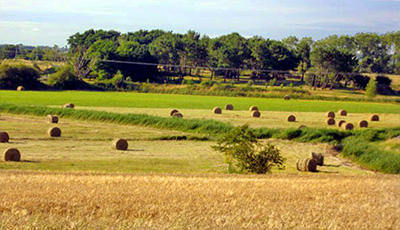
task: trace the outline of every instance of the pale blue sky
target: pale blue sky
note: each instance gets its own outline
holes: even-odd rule
[[[300,37],[309,36],[318,39],[334,34],[354,34],[358,32],[383,32],[400,30],[400,0],[103,0],[0,0],[0,44],[5,43],[35,45],[66,45],[66,39],[71,35],[91,28],[98,29],[114,29],[122,32],[135,31],[141,29],[161,29],[184,33],[190,29],[213,37],[233,32],[237,32],[247,37],[258,35],[268,38],[279,39],[292,35]]]

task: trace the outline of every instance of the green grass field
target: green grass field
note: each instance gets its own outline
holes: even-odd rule
[[[21,92],[13,91],[0,91],[0,102],[23,105],[61,106],[66,103],[71,102],[77,106],[94,107],[154,108],[202,109],[211,109],[216,106],[223,107],[228,103],[234,104],[235,110],[247,110],[250,106],[254,105],[258,106],[260,110],[267,111],[313,112],[325,112],[330,110],[335,111],[341,109],[345,109],[351,113],[393,113],[400,114],[400,105],[396,104],[382,103],[349,102],[337,101],[297,100],[292,100],[286,101],[282,99],[250,98],[184,95],[150,94],[119,92],[102,92],[68,91],[52,92],[30,91]]]

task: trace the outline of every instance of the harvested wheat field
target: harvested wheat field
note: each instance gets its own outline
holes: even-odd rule
[[[30,228],[63,229],[130,229],[135,227],[150,229],[400,229],[400,177],[379,175],[365,176],[311,175],[270,175],[260,176],[214,175],[187,176],[183,175],[149,175],[61,173],[19,172],[5,171],[0,174],[0,227],[22,229]]]

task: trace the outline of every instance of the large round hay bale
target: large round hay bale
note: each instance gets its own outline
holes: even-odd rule
[[[291,99],[289,95],[285,95],[284,98],[284,100],[290,100]]]
[[[374,114],[370,116],[370,121],[379,121],[380,119],[380,117],[378,115]]]
[[[326,117],[331,118],[335,118],[335,113],[333,111],[329,111],[326,113]]]
[[[339,110],[338,112],[339,116],[347,116],[347,111],[345,110]]]
[[[312,159],[314,159],[317,163],[317,165],[322,166],[324,162],[324,155],[321,153],[316,153],[312,152],[311,157],[312,155]]]
[[[250,111],[254,111],[259,110],[257,106],[252,106],[249,108]]]
[[[298,171],[307,172],[316,172],[317,170],[317,162],[313,159],[308,158],[306,159],[298,159],[296,166]]]
[[[363,128],[367,128],[368,126],[368,122],[365,120],[361,120],[363,121],[358,122],[358,127]]]
[[[0,143],[5,143],[9,142],[9,136],[7,132],[0,132]]]
[[[327,118],[325,122],[327,125],[331,126],[336,124],[335,119],[333,118]]]
[[[183,116],[180,112],[176,112],[174,113],[173,113],[172,117],[177,118],[183,118]]]
[[[72,109],[76,106],[72,103],[68,103],[64,105],[63,104],[63,108],[68,108]]]
[[[18,149],[12,148],[7,149],[4,153],[4,160],[7,161],[20,161],[21,154],[20,153]]]
[[[353,130],[354,129],[354,125],[351,123],[344,123],[342,126],[343,129],[346,130]]]
[[[58,116],[52,115],[47,115],[47,123],[58,123],[59,119],[58,120]]]
[[[26,89],[22,86],[18,86],[17,89],[17,91],[24,91]]]
[[[216,107],[213,109],[213,113],[216,114],[222,114],[222,109],[218,107]]]
[[[226,110],[234,110],[233,105],[231,104],[227,104],[225,107]]]
[[[296,121],[296,117],[294,115],[290,115],[287,117],[287,121],[290,122],[295,122]]]
[[[48,131],[48,135],[51,137],[61,137],[61,129],[57,127],[52,127],[54,128],[50,128]]]
[[[121,150],[123,151],[128,149],[128,142],[126,140],[122,139],[114,139],[112,143],[112,148],[117,150]]]
[[[176,109],[172,109],[170,112],[170,116],[173,116],[174,113],[178,113],[180,112]]]
[[[262,115],[261,114],[258,110],[255,110],[251,112],[251,117],[258,118]]]
[[[343,124],[347,122],[344,120],[340,120],[337,124],[338,127],[342,127]]]

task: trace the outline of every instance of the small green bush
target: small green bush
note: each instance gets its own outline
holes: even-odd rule
[[[2,64],[0,67],[0,89],[11,89],[15,90],[18,86],[22,86],[26,89],[36,90],[37,89],[41,89],[45,87],[39,80],[40,75],[38,71],[34,68],[28,66],[22,65],[6,65]]]
[[[48,80],[48,84],[52,86],[56,89],[63,90],[68,90],[85,89],[89,89],[91,85],[89,85],[83,81],[78,79],[72,72],[71,68],[67,66],[60,70],[55,74],[51,75]]]

